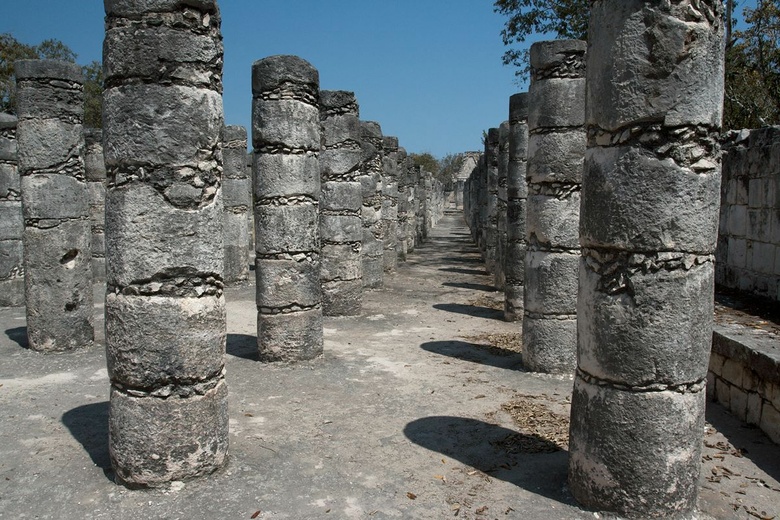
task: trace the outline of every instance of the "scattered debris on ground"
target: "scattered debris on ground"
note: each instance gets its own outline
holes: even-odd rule
[[[568,448],[569,422],[568,415],[554,412],[543,401],[553,401],[551,397],[545,394],[539,395],[533,395],[517,394],[512,400],[502,405],[502,409],[508,412],[519,429],[519,433],[511,434],[496,444],[510,453],[550,453]]]

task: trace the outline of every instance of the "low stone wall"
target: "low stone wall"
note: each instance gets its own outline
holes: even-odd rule
[[[752,130],[745,130],[730,133],[724,145],[719,238],[716,256],[716,284],[780,300],[780,125]]]
[[[757,426],[774,442],[780,444],[780,346],[775,336],[767,336],[759,331],[752,333],[747,327],[736,325],[719,325],[714,326],[712,350],[709,368],[707,386],[708,397],[724,406],[738,418],[746,423]]]

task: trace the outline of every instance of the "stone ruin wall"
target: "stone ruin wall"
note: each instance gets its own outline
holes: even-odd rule
[[[716,255],[716,283],[724,287],[737,289],[780,301],[780,125],[758,129],[733,132],[726,136],[724,146],[719,233]]]

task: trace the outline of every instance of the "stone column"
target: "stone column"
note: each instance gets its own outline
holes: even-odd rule
[[[231,125],[224,128],[222,155],[224,164],[223,173],[224,229],[225,261],[224,282],[229,283],[242,281],[248,279],[249,269],[248,259],[249,253],[249,228],[247,221],[251,205],[251,184],[246,163],[247,135],[246,127]]]
[[[85,140],[85,151],[84,156],[86,177],[88,182],[91,228],[91,259],[93,277],[94,281],[105,281],[106,273],[105,246],[105,210],[106,184],[107,180],[102,141],[102,129],[86,129],[84,134]]]
[[[524,268],[527,245],[526,238],[526,209],[528,190],[526,181],[528,136],[528,93],[519,93],[511,96],[509,102],[509,125],[507,187],[507,244],[505,270],[506,275],[505,288],[505,321],[512,322],[522,320],[524,305]]]
[[[508,189],[507,184],[509,161],[509,122],[504,120],[499,127],[498,164],[497,193],[497,223],[496,266],[494,274],[494,284],[497,289],[503,291],[505,287],[506,276],[505,271],[507,242],[508,237],[507,222]]]
[[[398,141],[396,137],[390,136],[384,136],[382,142],[384,151],[383,158],[382,191],[382,207],[381,211],[383,242],[383,256],[384,272],[388,273],[396,270],[398,259],[398,172]]]
[[[128,485],[152,487],[213,472],[225,463],[228,450],[228,391],[224,376],[226,316],[222,274],[224,261],[221,138],[224,123],[221,90],[223,50],[218,6],[214,0],[205,0],[185,6],[180,2],[128,2],[124,0],[105,0],[106,30],[104,45],[104,154],[108,177],[105,230],[107,267],[106,322],[106,354],[111,385],[109,423],[109,452],[118,479]]]
[[[25,289],[28,343],[31,349],[44,352],[72,350],[92,346],[94,336],[93,319],[94,309],[90,242],[89,197],[83,161],[83,76],[79,65],[60,61],[25,60],[16,62],[18,128],[17,132],[19,169],[22,193]]]
[[[255,261],[255,237],[254,214],[254,209],[255,204],[254,195],[254,184],[253,163],[254,157],[251,151],[246,154],[246,174],[249,181],[248,192],[248,199],[250,202],[250,208],[247,212],[248,246],[247,256],[249,265],[254,265]]]
[[[11,114],[0,113],[0,307],[24,305],[23,231],[24,227],[22,214],[21,183],[18,168],[18,158],[16,138],[17,118]]]
[[[527,174],[528,192],[526,216],[527,253],[525,263],[525,291],[523,329],[523,362],[528,369],[541,372],[572,373],[576,366],[576,314],[579,243],[578,231],[581,181],[586,139],[584,127],[585,106],[585,42],[580,40],[557,40],[533,43],[530,54],[532,76],[529,91],[528,129],[529,133]]]
[[[382,209],[383,199],[382,195],[383,187],[382,183],[383,169],[383,139],[380,124],[370,121],[361,121],[361,146],[363,151],[360,180],[363,198],[361,215],[362,229],[362,255],[363,285],[367,288],[374,288],[381,287],[383,282],[383,262],[384,250]]]
[[[320,233],[322,241],[322,298],[323,314],[327,316],[358,315],[362,307],[363,278],[361,253],[363,236],[361,219],[362,201],[362,189],[359,180],[362,153],[360,144],[361,136],[358,105],[353,92],[324,90],[320,94],[320,117],[322,125],[322,150],[320,156],[320,165],[322,189],[320,200]]]
[[[398,218],[397,231],[397,243],[398,261],[406,261],[408,250],[408,245],[407,236],[410,202],[409,196],[410,192],[409,187],[409,177],[407,169],[408,162],[407,161],[408,157],[405,148],[399,146],[397,154],[398,176],[398,195],[397,214]]]
[[[279,55],[254,62],[252,70],[253,105],[252,139],[255,159],[253,169],[255,204],[256,269],[258,320],[258,346],[261,360],[269,361],[293,361],[311,359],[321,355],[323,350],[322,307],[319,218],[320,176],[320,152],[319,73],[312,65],[296,56]]]
[[[485,145],[485,156],[486,178],[484,231],[485,239],[485,259],[486,269],[489,274],[494,274],[496,270],[496,259],[498,236],[498,230],[497,226],[498,218],[498,170],[499,128],[489,128]]]
[[[718,222],[720,172],[718,140],[722,110],[724,68],[722,5],[720,1],[671,3],[616,0],[591,1],[587,112],[588,146],[583,179],[581,227],[582,254],[578,308],[578,362],[571,411],[569,478],[573,494],[582,505],[632,518],[692,518],[698,492],[705,409],[705,384],[712,338],[714,253]]]

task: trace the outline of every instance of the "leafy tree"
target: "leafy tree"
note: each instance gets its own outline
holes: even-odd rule
[[[0,37],[0,112],[15,113],[15,91],[14,62],[23,59],[45,59],[60,60],[75,63],[78,55],[64,43],[55,39],[47,39],[37,45],[29,45],[19,42],[11,34],[3,33]],[[102,67],[100,62],[94,61],[90,64],[82,67],[85,77],[84,89],[85,103],[85,114],[84,118],[86,126],[97,127],[102,127],[102,94],[103,90]]]
[[[589,0],[495,0],[494,5],[494,11],[508,17],[501,34],[504,45],[508,47],[502,58],[503,64],[517,67],[516,76],[524,76],[528,73],[529,67],[528,51],[510,47],[524,42],[531,34],[555,34],[557,38],[574,39],[587,39],[587,33],[589,10]]]
[[[84,87],[84,126],[94,128],[102,128],[102,95],[104,87],[103,82],[103,70],[101,62],[94,61],[88,65],[82,67],[85,78]]]
[[[753,128],[780,123],[780,5],[774,0],[758,0],[755,9],[744,8],[744,19],[747,25],[745,30],[734,32],[731,39],[727,42],[724,115],[724,129]]]
[[[440,167],[437,178],[446,186],[450,189],[453,181],[456,175],[460,170],[464,161],[464,154],[447,154],[439,161]]]
[[[439,170],[439,161],[429,152],[424,152],[419,154],[415,153],[411,153],[410,155],[415,165],[420,166],[425,170],[434,174],[437,174]]]

